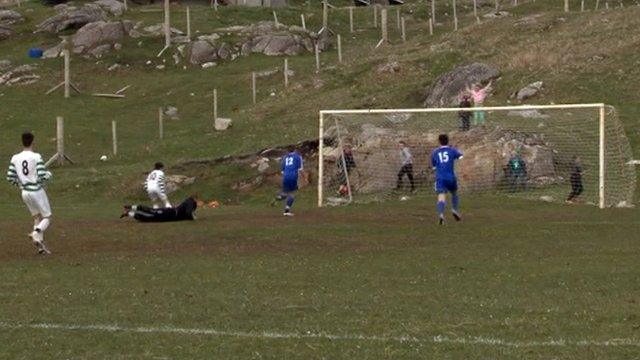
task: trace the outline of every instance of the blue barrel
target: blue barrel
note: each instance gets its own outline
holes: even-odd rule
[[[31,58],[41,58],[43,55],[43,50],[39,48],[30,48],[28,52],[28,56]]]

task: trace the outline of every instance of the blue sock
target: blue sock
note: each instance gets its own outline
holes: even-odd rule
[[[453,193],[451,199],[452,207],[453,211],[458,212],[459,206],[459,196],[456,194],[458,193]]]
[[[441,217],[443,215],[445,211],[446,203],[443,201],[438,201],[437,206],[437,210]]]
[[[294,196],[290,195],[288,195],[287,198],[285,210],[290,210],[293,204],[295,199]]]

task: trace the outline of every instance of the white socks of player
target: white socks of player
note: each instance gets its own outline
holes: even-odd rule
[[[49,227],[50,223],[50,219],[48,218],[44,218],[37,224],[36,225],[34,229],[35,230],[41,233],[43,233]]]

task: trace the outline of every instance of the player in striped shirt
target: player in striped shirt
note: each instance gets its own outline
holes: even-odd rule
[[[13,156],[11,160],[7,174],[7,180],[12,184],[20,188],[22,192],[22,198],[34,219],[34,226],[32,231],[28,235],[38,250],[38,254],[48,254],[50,253],[44,244],[44,233],[50,225],[51,210],[48,198],[44,188],[47,181],[51,178],[51,174],[46,168],[41,155],[32,151],[34,136],[31,132],[24,132],[22,136],[23,151]]]
[[[153,203],[153,208],[156,209],[163,207],[166,208],[171,208],[172,206],[168,199],[166,192],[164,165],[160,162],[156,162],[154,168],[154,169],[148,176],[145,183],[145,188],[147,192],[149,197]]]

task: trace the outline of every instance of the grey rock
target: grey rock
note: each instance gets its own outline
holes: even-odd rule
[[[79,54],[86,53],[98,58],[104,55],[118,44],[122,39],[126,37],[133,26],[133,22],[125,21],[109,22],[99,21],[98,22],[90,23],[84,26],[73,35],[70,40],[74,53]],[[56,46],[47,50],[43,56],[45,58],[58,57],[63,48],[62,43]]]
[[[228,129],[232,124],[232,119],[228,118],[216,118],[214,124],[215,129],[218,131],[223,131]]]
[[[96,47],[87,52],[91,55],[96,58],[100,58],[109,52],[112,48],[113,47],[109,44],[104,44]]]
[[[0,26],[0,41],[8,38],[13,34],[13,30],[7,26],[1,25]]]
[[[189,51],[188,49],[190,63],[195,65],[210,62],[217,60],[218,57],[216,48],[207,41],[198,40],[190,44]]]
[[[483,15],[484,18],[500,18],[505,17],[510,15],[510,13],[506,11],[496,11],[498,12],[494,12]]]
[[[181,188],[195,183],[196,179],[195,177],[190,177],[183,175],[169,175],[165,177],[165,185],[167,194],[173,193]]]
[[[424,102],[424,106],[429,107],[439,107],[456,106],[459,94],[466,89],[466,87],[476,83],[485,83],[491,80],[497,79],[500,75],[499,70],[488,65],[480,63],[475,63],[470,65],[459,67],[439,77],[426,91],[427,96]]]
[[[177,118],[179,117],[177,108],[173,106],[169,106],[165,109],[164,114],[172,118]]]
[[[124,3],[120,2],[116,0],[98,0],[93,2],[95,4],[99,6],[104,10],[115,16],[120,16],[124,13],[125,9]]]
[[[106,13],[98,5],[92,4],[86,4],[81,8],[77,9],[72,7],[60,7],[60,12],[37,25],[36,32],[43,32],[58,33],[64,30],[72,28],[79,28],[90,23],[106,20]]]
[[[34,72],[36,66],[27,64],[25,65],[17,66],[1,75],[0,78],[0,85],[4,85],[8,86],[15,85],[26,85],[31,84],[39,80],[40,76],[36,75]]]
[[[399,62],[395,61],[393,61],[388,63],[380,65],[377,69],[378,73],[388,73],[392,74],[396,73],[400,71],[400,66]]]
[[[23,16],[19,13],[15,11],[11,10],[1,10],[0,8],[0,25],[10,25],[20,21],[24,20]]]
[[[11,61],[7,60],[0,60],[0,71],[3,71],[11,67]]]
[[[542,81],[539,81],[532,83],[519,90],[512,95],[512,99],[514,97],[521,101],[534,96],[539,93],[542,89],[544,85]]]

